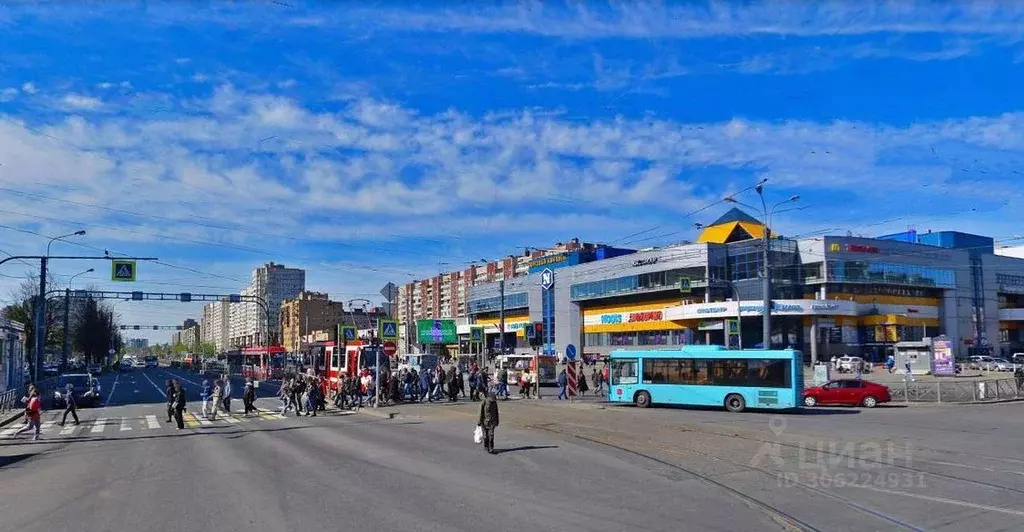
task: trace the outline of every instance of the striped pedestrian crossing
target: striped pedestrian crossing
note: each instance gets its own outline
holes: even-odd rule
[[[90,420],[82,419],[79,425],[71,423],[62,426],[56,421],[46,421],[41,424],[40,433],[44,438],[48,436],[56,438],[84,439],[116,435],[123,437],[130,437],[137,432],[146,433],[154,431],[167,431],[176,429],[175,423],[164,423],[155,415],[146,415],[138,417],[130,416],[113,417],[103,416]],[[220,428],[249,426],[264,422],[282,420],[286,418],[277,412],[262,410],[254,414],[247,416],[240,412],[218,413],[216,418],[212,419],[205,417],[200,413],[188,412],[183,413],[183,418],[186,428],[199,430]],[[0,441],[13,439],[16,432],[23,427],[23,423],[19,422],[0,430]],[[22,434],[21,439],[30,438],[31,434]]]

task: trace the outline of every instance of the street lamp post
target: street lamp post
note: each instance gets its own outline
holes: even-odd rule
[[[64,312],[64,334],[61,367],[62,371],[66,369],[70,352],[70,342],[69,338],[70,332],[70,297],[72,284],[74,279],[84,274],[94,272],[94,268],[90,268],[79,273],[72,275],[68,282],[68,286],[65,291]]]
[[[754,187],[762,203],[761,209],[747,205],[737,200],[732,196],[728,196],[722,199],[727,202],[737,204],[761,212],[764,227],[763,238],[763,257],[762,274],[763,308],[762,314],[763,320],[762,325],[763,329],[762,334],[763,349],[768,350],[771,346],[771,296],[772,286],[770,262],[771,240],[770,228],[771,220],[777,208],[788,203],[799,201],[800,196],[794,195],[787,199],[776,204],[769,210],[763,194],[763,185],[768,179],[764,179]]]
[[[46,286],[48,261],[52,244],[56,241],[65,239],[72,236],[81,236],[86,234],[86,230],[81,230],[71,233],[50,238],[47,244],[46,253],[40,260],[40,279],[39,292],[37,298],[33,348],[33,380],[37,382],[39,375],[39,370],[42,359],[41,351],[44,349],[46,329],[45,323],[46,315]]]

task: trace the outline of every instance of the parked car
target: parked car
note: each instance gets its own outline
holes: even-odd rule
[[[887,386],[858,379],[844,379],[831,381],[821,386],[808,388],[803,393],[803,404],[808,407],[819,405],[836,405],[863,406],[867,408],[873,408],[879,404],[891,401],[891,395]]]
[[[991,371],[1010,372],[1014,371],[1014,365],[1009,361],[1003,358],[993,358],[992,362],[989,363],[988,369]]]
[[[87,366],[87,370],[89,374],[97,375],[102,373],[102,365],[96,363],[92,363]]]
[[[853,356],[842,356],[837,361],[837,370],[840,372],[855,372],[860,368],[867,370],[867,365],[861,357]]]
[[[96,407],[100,405],[100,393],[101,389],[97,380],[87,373],[77,373],[75,374],[67,374],[61,375],[58,379],[58,383],[54,393],[52,404],[52,408],[56,409],[65,408],[65,400],[63,395],[66,391],[67,384],[72,384],[76,405],[80,407]]]

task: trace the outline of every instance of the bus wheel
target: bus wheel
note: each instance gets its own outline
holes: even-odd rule
[[[644,391],[641,391],[636,394],[635,399],[635,405],[640,408],[647,408],[651,406],[651,398],[648,392]]]
[[[742,412],[745,408],[745,400],[741,395],[737,394],[729,394],[725,399],[725,407],[727,411],[732,412]]]

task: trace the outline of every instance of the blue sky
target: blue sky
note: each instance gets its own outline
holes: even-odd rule
[[[769,198],[800,194],[802,209],[777,216],[776,231],[789,235],[878,234],[906,229],[954,229],[988,234],[1007,244],[1018,243],[1024,138],[1019,87],[1024,85],[1024,3],[909,2],[671,3],[378,3],[376,7],[283,0],[245,3],[44,3],[0,7],[0,246],[6,253],[40,254],[48,236],[85,228],[89,234],[54,249],[158,256],[162,263],[140,267],[139,291],[228,293],[247,283],[253,267],[270,260],[308,269],[308,286],[343,300],[374,296],[385,281],[400,283],[573,237],[641,248],[696,238],[693,222],[708,223],[728,208],[718,200],[767,176]],[[199,313],[199,306],[125,302],[116,308],[127,323],[172,324]],[[0,280],[4,296],[28,267],[8,262]],[[58,282],[92,265],[105,274],[106,264],[58,264]],[[76,283],[119,289],[98,273],[81,277]]]

